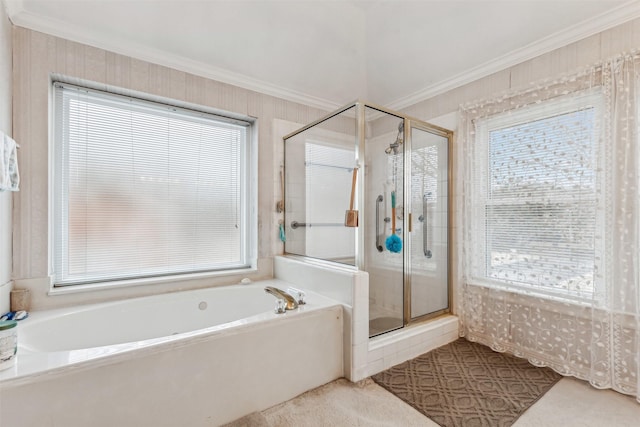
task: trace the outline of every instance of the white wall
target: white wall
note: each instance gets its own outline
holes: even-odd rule
[[[618,26],[570,44],[475,81],[413,105],[402,110],[407,114],[423,120],[439,117],[457,110],[460,104],[496,97],[506,91],[527,88],[531,83],[550,78],[556,78],[562,75],[573,73],[578,70],[619,54],[640,48],[640,19],[636,19]]]
[[[55,73],[131,89],[257,117],[259,121],[259,251],[259,277],[271,277],[271,262],[278,233],[274,216],[277,182],[277,150],[271,145],[279,140],[273,132],[273,123],[276,118],[298,123],[308,123],[326,113],[320,110],[121,55],[22,28],[14,28],[14,118],[13,136],[21,143],[20,164],[22,178],[21,191],[14,196],[13,229],[13,273],[17,286],[31,288],[34,308],[43,308],[127,297],[194,287],[210,286],[213,281],[181,283],[54,297],[47,296],[48,284],[47,248],[48,244],[47,202],[48,178],[47,132],[49,74]],[[482,98],[493,97],[507,90],[525,87],[531,82],[570,72],[621,52],[640,47],[640,20],[634,20],[435,97],[407,108],[403,112],[425,121],[456,111],[460,104]],[[6,251],[11,219],[5,216],[10,209],[6,200],[2,200],[0,222],[1,240],[0,250]],[[9,61],[1,60],[0,81],[0,104],[8,105],[11,89],[3,84],[11,78],[3,78]],[[9,26],[4,13],[0,18],[2,34],[2,58],[10,58]],[[8,276],[10,253],[0,252],[0,280]],[[3,107],[0,126],[11,126],[11,111]],[[215,283],[234,283],[240,276],[222,278]],[[456,227],[455,210],[452,225]]]
[[[457,111],[460,105],[485,99],[495,98],[509,91],[526,89],[533,83],[573,73],[597,63],[625,52],[640,49],[640,19],[636,19],[581,40],[457,88],[406,108],[401,111],[408,115],[443,127],[455,131],[457,130]],[[459,280],[459,252],[457,243],[459,239],[459,217],[458,206],[461,206],[461,181],[458,177],[457,161],[458,153],[455,133],[454,136],[453,151],[449,154],[453,159],[452,175],[454,180],[453,197],[453,208],[451,215],[452,257],[451,261],[453,286],[456,287]],[[453,308],[455,313],[456,305],[456,292],[453,292]],[[380,119],[374,126],[381,127],[385,125]]]
[[[272,277],[273,239],[277,238],[277,225],[272,214],[275,210],[275,167],[272,130],[274,120],[279,119],[300,123],[308,123],[326,114],[324,111],[147,62],[19,27],[13,27],[14,43],[14,137],[21,142],[21,190],[14,198],[14,255],[13,264],[15,287],[30,288],[33,308],[40,309],[140,296],[155,293],[234,283],[246,276],[256,279]],[[258,271],[253,274],[244,274],[207,279],[202,279],[52,296],[48,295],[49,287],[48,270],[48,107],[51,74],[60,74],[72,79],[78,79],[132,90],[258,118]]]
[[[2,3],[0,7],[0,131],[12,136],[12,47],[11,26]],[[12,192],[0,192],[0,314],[9,310],[9,294],[11,285],[12,255]]]

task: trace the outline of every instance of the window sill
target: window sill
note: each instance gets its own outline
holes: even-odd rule
[[[179,274],[167,276],[162,276],[134,279],[107,281],[88,284],[68,285],[57,286],[51,283],[48,293],[49,296],[55,296],[86,292],[99,291],[139,286],[161,284],[184,281],[213,278],[255,273],[259,270],[256,265],[251,267],[241,268],[230,270],[195,273]]]
[[[559,303],[572,305],[589,308],[597,306],[597,302],[591,298],[584,296],[580,296],[550,291],[544,291],[537,289],[511,284],[507,284],[491,282],[478,278],[472,278],[468,283],[468,285],[483,287],[498,291],[507,292],[522,296],[534,298],[540,298]]]

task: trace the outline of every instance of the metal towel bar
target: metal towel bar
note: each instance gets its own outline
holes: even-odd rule
[[[296,229],[300,227],[316,227],[321,226],[319,227],[330,226],[344,226],[344,223],[304,223],[296,221],[292,221],[291,224],[291,228]]]

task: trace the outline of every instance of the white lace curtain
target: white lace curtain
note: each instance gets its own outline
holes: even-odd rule
[[[460,257],[457,300],[463,335],[499,351],[508,351],[541,366],[548,366],[560,373],[584,379],[599,388],[610,388],[640,398],[640,283],[639,279],[640,177],[639,119],[640,89],[640,53],[617,57],[572,76],[542,83],[533,88],[461,108],[458,162],[462,187],[459,210],[464,218],[459,231]],[[526,126],[527,117],[538,113],[547,119]],[[566,132],[564,137],[549,136],[555,132]],[[567,112],[592,116],[572,116]],[[592,143],[579,144],[586,139]]]

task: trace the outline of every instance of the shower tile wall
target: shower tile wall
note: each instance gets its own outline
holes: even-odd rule
[[[306,145],[306,184],[307,222],[313,224],[332,224],[327,226],[306,227],[307,241],[307,253],[314,257],[353,264],[355,263],[355,229],[344,226],[344,214],[349,207],[351,190],[351,182],[355,158],[353,138],[347,138],[349,147],[338,147],[326,144],[327,140],[312,141]]]
[[[356,161],[355,156],[355,123],[352,108],[288,138],[284,143],[285,185],[286,198],[285,225],[287,240],[285,247],[285,252],[321,259],[355,265],[355,228],[344,226],[345,213],[349,208],[352,177]],[[293,222],[306,224],[294,227]]]
[[[344,213],[349,206],[351,171],[347,166],[355,163],[353,150],[338,149],[333,152],[317,154],[319,152],[333,149],[310,141],[293,137],[287,143],[286,189],[287,193],[286,212],[287,252],[301,254],[327,260],[346,260],[352,262],[355,254],[355,242],[353,230],[344,227]],[[291,227],[294,220],[308,225],[295,228]],[[318,226],[318,224],[335,224],[326,226]]]

